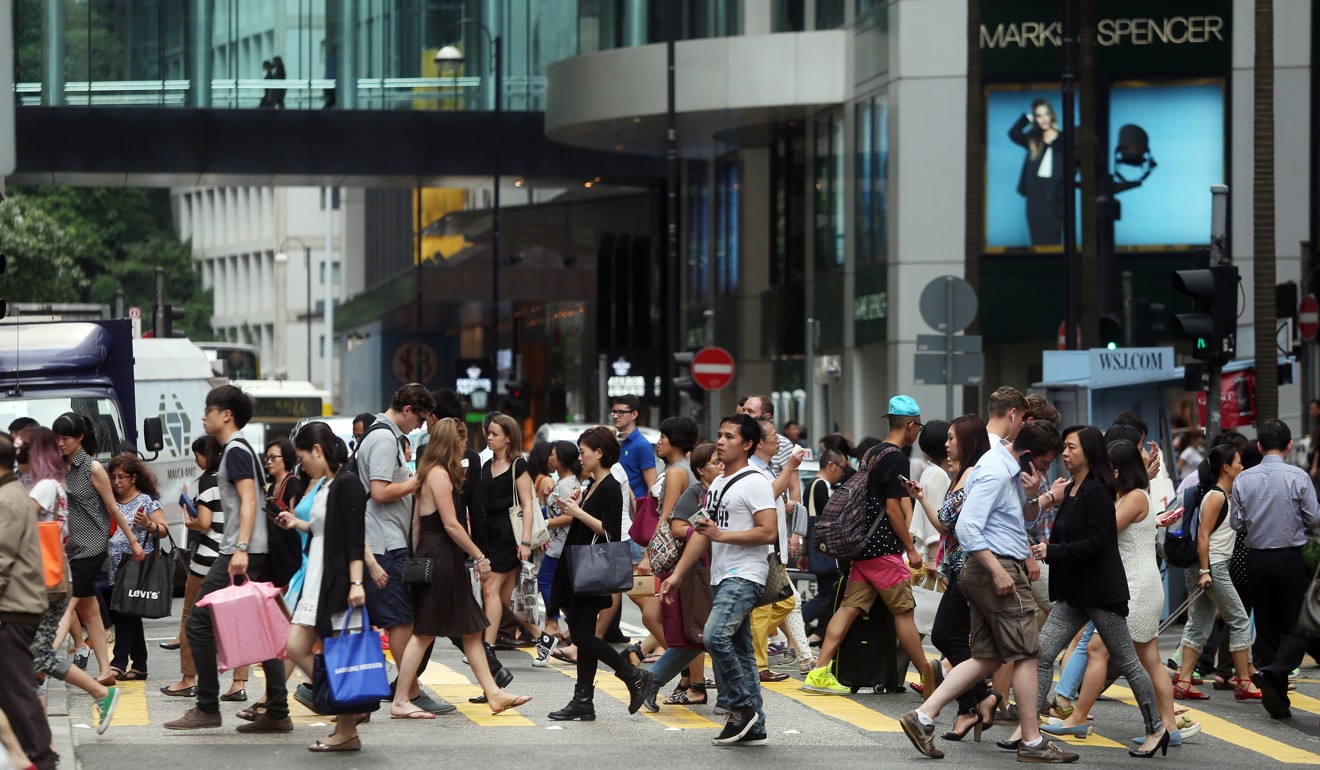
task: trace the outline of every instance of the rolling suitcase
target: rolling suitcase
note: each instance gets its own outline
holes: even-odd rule
[[[834,673],[839,682],[855,692],[862,688],[874,688],[876,692],[900,693],[905,691],[905,678],[909,660],[898,644],[893,616],[878,597],[870,611],[860,616],[850,627],[834,657]],[[839,580],[836,588],[833,607],[837,613],[847,587],[847,578]]]

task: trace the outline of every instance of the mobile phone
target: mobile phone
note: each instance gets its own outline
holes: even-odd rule
[[[707,512],[702,509],[690,516],[689,523],[694,526],[702,522],[707,522],[711,521],[711,518]]]
[[[1034,471],[1032,464],[1034,457],[1030,451],[1025,451],[1020,457],[1020,465],[1023,471],[1027,473],[1033,473]]]
[[[897,478],[901,482],[906,485],[911,485],[913,482],[908,478],[904,475],[900,473]]]

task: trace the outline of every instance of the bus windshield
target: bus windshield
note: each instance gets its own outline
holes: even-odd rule
[[[41,426],[50,427],[57,417],[67,412],[75,412],[90,417],[95,430],[95,437],[98,450],[94,456],[98,461],[107,462],[119,451],[119,447],[124,438],[122,419],[117,404],[108,397],[92,395],[35,395],[0,400],[0,428],[5,428],[18,419],[26,417],[36,420]]]

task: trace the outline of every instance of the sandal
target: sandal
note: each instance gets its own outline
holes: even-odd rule
[[[513,702],[505,706],[497,708],[492,705],[491,710],[493,714],[499,714],[506,710],[518,707],[524,705],[532,700],[534,698],[529,695],[523,695],[521,696],[517,696]]]
[[[1234,683],[1234,698],[1239,701],[1252,700],[1263,700],[1263,694],[1258,688],[1254,692],[1249,689],[1254,685],[1250,679],[1243,679],[1234,677],[1231,681]]]
[[[125,672],[112,666],[111,666],[96,679],[97,683],[107,687],[114,686],[116,682],[123,676]]]
[[[959,731],[953,730],[946,731],[941,734],[941,739],[947,741],[961,741],[968,733],[975,729],[974,742],[980,742],[981,734],[984,728],[984,724],[981,716],[975,712],[967,714],[960,714],[957,716],[971,716],[975,718],[965,726],[963,730]]]
[[[667,705],[680,705],[684,706],[703,705],[708,704],[708,698],[705,694],[707,689],[704,684],[690,687],[678,692],[676,692],[663,702]],[[689,695],[689,689],[698,691],[703,694],[700,701],[693,700]]]
[[[431,720],[437,718],[434,713],[422,709],[418,709],[413,711],[405,712],[401,714],[395,713],[392,709],[390,712],[390,718],[393,720]]]
[[[1058,703],[1057,699],[1053,699],[1050,705],[1050,716],[1066,720],[1075,712],[1075,706],[1063,706]]]
[[[147,672],[132,668],[125,672],[124,672],[117,677],[117,681],[145,681],[148,677]]]
[[[561,650],[557,649],[551,653],[551,658],[572,664],[576,664],[576,658],[570,657]]]
[[[1205,693],[1191,689],[1194,685],[1193,680],[1174,679],[1173,696],[1176,700],[1209,700],[1210,696]],[[1181,685],[1182,682],[1187,682],[1186,686]]]
[[[980,712],[980,703],[977,704],[977,714],[980,719],[981,725],[981,731],[987,730],[995,726],[996,720],[996,714],[1000,705],[1004,699],[1004,695],[996,691],[992,691],[990,695],[985,700],[994,698],[994,704],[991,708],[989,718],[987,718]]]
[[[251,707],[238,711],[235,716],[246,721],[254,721],[260,716],[266,714],[266,707],[265,703],[259,703]]]

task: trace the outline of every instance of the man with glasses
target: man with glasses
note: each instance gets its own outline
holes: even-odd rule
[[[862,471],[868,474],[865,506],[868,528],[879,520],[860,557],[852,562],[841,605],[829,622],[816,667],[807,676],[802,689],[821,694],[847,695],[851,691],[839,682],[830,665],[834,655],[853,623],[862,615],[870,612],[878,597],[892,614],[900,645],[920,674],[926,693],[934,692],[933,666],[926,660],[914,616],[915,605],[911,585],[911,570],[922,567],[922,560],[913,543],[910,531],[913,504],[904,482],[911,469],[907,450],[917,439],[923,426],[918,404],[909,396],[899,395],[890,399],[888,413],[889,432],[885,440],[868,451],[862,462]]]
[[[358,475],[368,494],[365,529],[366,542],[365,559],[370,579],[366,581],[366,601],[372,624],[387,629],[391,650],[404,650],[412,633],[413,611],[411,592],[403,582],[403,563],[409,557],[412,526],[412,494],[415,484],[411,476],[399,441],[424,424],[435,407],[434,399],[424,386],[411,382],[394,393],[389,409],[378,415],[362,437],[356,454]],[[423,694],[415,682],[409,699],[421,709],[437,714],[453,712],[455,708]]]

